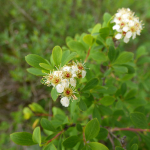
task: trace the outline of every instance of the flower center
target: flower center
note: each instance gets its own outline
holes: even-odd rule
[[[64,91],[64,96],[69,97],[73,94],[73,90],[70,88],[65,88]]]
[[[127,33],[123,31],[122,33],[124,37],[126,34]]]
[[[67,79],[72,77],[72,76],[71,72],[65,71],[64,74],[64,78],[66,78]]]
[[[84,68],[82,64],[80,63],[77,65],[79,70],[83,70]]]
[[[121,20],[121,17],[118,17],[118,20]]]
[[[60,83],[61,79],[59,77],[55,76],[54,78],[53,76],[52,83],[56,85]]]

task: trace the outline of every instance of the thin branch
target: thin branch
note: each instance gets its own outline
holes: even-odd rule
[[[35,114],[35,116],[48,116],[52,117],[54,115],[48,114],[44,114],[40,113],[42,114]]]
[[[91,47],[90,47],[87,54],[85,59],[84,62],[86,62],[90,54]]]
[[[113,150],[115,150],[115,145],[113,140],[109,133],[108,134],[108,138],[110,141],[112,145]]]
[[[55,136],[46,143],[46,145],[51,142],[58,137],[60,136],[58,135],[60,135],[65,131],[63,130],[61,131]]]
[[[126,131],[139,132],[146,132],[144,131],[149,132],[150,132],[150,129],[142,129],[128,128],[114,128],[109,130],[112,132],[119,131]]]

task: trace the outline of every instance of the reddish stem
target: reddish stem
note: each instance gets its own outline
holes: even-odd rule
[[[35,114],[35,116],[51,116],[52,117],[54,115],[48,114],[44,114],[40,113],[42,114]]]
[[[64,132],[64,130],[61,131],[55,136],[46,143],[47,144],[51,142]]]
[[[85,62],[86,62],[90,54],[91,46],[88,51],[87,55],[84,61]]]
[[[84,144],[86,144],[85,133],[83,131],[83,138]]]
[[[128,128],[115,128],[110,130],[112,131],[110,132],[119,131],[127,131],[138,132],[142,132],[147,131],[145,132],[150,132],[150,129],[142,129]]]

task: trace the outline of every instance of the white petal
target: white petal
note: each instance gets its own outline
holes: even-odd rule
[[[124,26],[122,30],[126,32],[130,29],[126,26],[125,27]]]
[[[62,70],[65,71],[69,71],[70,69],[70,67],[66,66],[65,67],[64,66]]]
[[[129,21],[129,26],[134,26],[134,22],[133,21]]]
[[[130,11],[130,8],[127,8],[127,11]]]
[[[129,42],[129,38],[125,37],[124,40],[125,43],[128,43]]]
[[[60,84],[59,83],[56,87],[56,89],[58,93],[62,93],[64,91],[64,87]]]
[[[75,87],[76,85],[76,80],[73,78],[71,78],[70,81],[71,86]]]
[[[82,77],[83,79],[86,75],[86,71],[84,70],[82,70]]]
[[[63,79],[62,81],[61,79],[61,85],[65,88],[69,87],[69,81],[67,79]]]
[[[64,107],[68,107],[69,105],[69,99],[67,97],[63,97],[63,99],[62,97],[60,101],[61,103]]]
[[[121,13],[116,13],[116,16],[119,17],[121,16]]]
[[[116,17],[114,20],[115,23],[119,24],[120,23],[120,19],[119,21]]]
[[[130,31],[126,33],[126,37],[129,38],[132,36],[132,32]]]
[[[121,39],[122,38],[122,34],[118,33],[115,37],[117,39]]]
[[[140,30],[137,30],[137,35],[140,35]]]
[[[134,32],[132,38],[133,39],[137,38],[136,37],[136,32]]]
[[[54,75],[57,76],[61,76],[62,75],[62,71],[54,71]]]
[[[121,28],[120,27],[119,25],[114,25],[113,28],[113,30],[117,30]]]

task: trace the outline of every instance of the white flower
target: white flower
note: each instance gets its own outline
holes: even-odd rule
[[[117,30],[117,32],[120,28],[120,25],[117,24],[113,26],[113,30]]]
[[[123,8],[121,9],[119,9],[115,15],[114,18],[112,22],[116,23],[115,24],[112,28],[117,31],[117,35],[116,33],[115,38],[119,40],[119,39],[123,39],[125,43],[128,43],[130,39],[130,38],[135,39],[136,37],[136,35],[140,35],[140,33],[143,28],[143,26],[142,21],[139,21],[139,18],[136,17],[132,11],[128,8],[127,9]]]
[[[129,38],[125,37],[124,40],[125,43],[128,43],[129,42]]]
[[[127,26],[123,27],[122,31],[123,30],[125,32],[126,32],[130,29],[128,28],[130,27]]]
[[[64,66],[62,70],[65,71],[70,71],[70,67],[68,66]]]
[[[59,83],[56,87],[56,89],[58,93],[62,93],[64,90],[64,86],[60,84]]]
[[[115,37],[117,39],[121,39],[122,38],[122,34],[118,33]]]
[[[78,69],[77,65],[73,65],[72,67],[72,71],[73,73],[77,71],[78,71]]]
[[[67,79],[63,79],[62,81],[61,79],[61,85],[65,88],[69,87],[69,81]]]
[[[73,78],[71,78],[70,81],[71,86],[75,87],[76,85],[76,80]]]
[[[53,74],[58,77],[62,76],[62,71],[54,71],[54,73]]]
[[[86,71],[84,70],[82,70],[82,77],[83,79],[86,75]]]
[[[60,101],[61,103],[64,107],[68,107],[69,105],[69,99],[67,97],[63,97],[63,99],[62,97]]]

